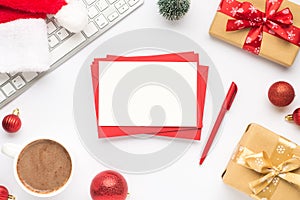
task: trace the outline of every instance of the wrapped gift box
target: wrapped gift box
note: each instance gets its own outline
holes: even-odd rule
[[[294,143],[257,124],[250,124],[241,139],[225,171],[222,176],[224,182],[236,189],[247,194],[257,200],[298,200],[300,197],[300,147]]]
[[[238,47],[243,48],[246,43],[246,39],[251,28],[245,28],[233,31],[227,31],[226,29],[228,20],[231,19],[237,20],[241,18],[235,14],[242,10],[238,6],[244,2],[248,2],[252,4],[250,9],[255,8],[255,11],[254,9],[250,11],[250,15],[258,10],[264,13],[266,12],[266,1],[268,1],[270,4],[275,3],[282,1],[281,5],[277,11],[278,15],[285,13],[285,8],[289,8],[290,11],[293,16],[293,23],[292,25],[297,31],[290,29],[285,32],[287,38],[296,37],[290,42],[285,40],[278,37],[274,35],[274,31],[271,35],[272,30],[265,31],[270,28],[263,27],[264,29],[262,36],[262,44],[260,45],[259,52],[254,52],[258,49],[251,49],[250,51],[263,57],[273,61],[287,67],[292,65],[297,54],[299,49],[300,35],[298,32],[300,32],[300,6],[287,0],[240,0],[239,1],[233,0],[222,0],[210,28],[209,33],[213,36],[229,43]],[[235,23],[246,22],[244,21],[238,21]],[[236,25],[242,26],[240,23]],[[296,45],[292,43],[295,41]],[[269,22],[273,20],[269,20],[268,24]],[[243,49],[250,50],[245,48]]]

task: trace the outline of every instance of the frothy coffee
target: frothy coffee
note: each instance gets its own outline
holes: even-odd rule
[[[53,192],[63,187],[70,177],[72,169],[72,164],[70,156],[64,147],[60,144],[54,141],[46,139],[42,139],[33,142],[29,144],[23,149],[18,158],[17,165],[17,171],[19,178],[24,186],[30,190],[36,193],[42,193],[44,194]]]

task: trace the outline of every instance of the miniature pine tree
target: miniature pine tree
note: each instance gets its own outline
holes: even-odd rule
[[[169,20],[178,20],[184,16],[188,11],[190,6],[190,0],[158,0],[159,11],[162,16]]]

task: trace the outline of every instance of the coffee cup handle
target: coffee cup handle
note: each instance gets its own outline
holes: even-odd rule
[[[13,158],[15,158],[18,154],[21,148],[20,146],[12,143],[6,143],[2,145],[1,152],[7,156]]]

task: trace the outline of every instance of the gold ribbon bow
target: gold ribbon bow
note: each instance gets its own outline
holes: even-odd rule
[[[273,183],[277,183],[276,177],[279,177],[283,179],[300,187],[300,174],[293,173],[292,171],[300,168],[300,157],[294,155],[276,166],[273,164],[271,158],[265,152],[255,153],[248,149],[244,147],[237,158],[237,163],[243,166],[253,170],[264,175],[264,176],[256,180],[249,182],[249,186],[253,193],[256,195],[264,190],[269,185],[273,182]]]

